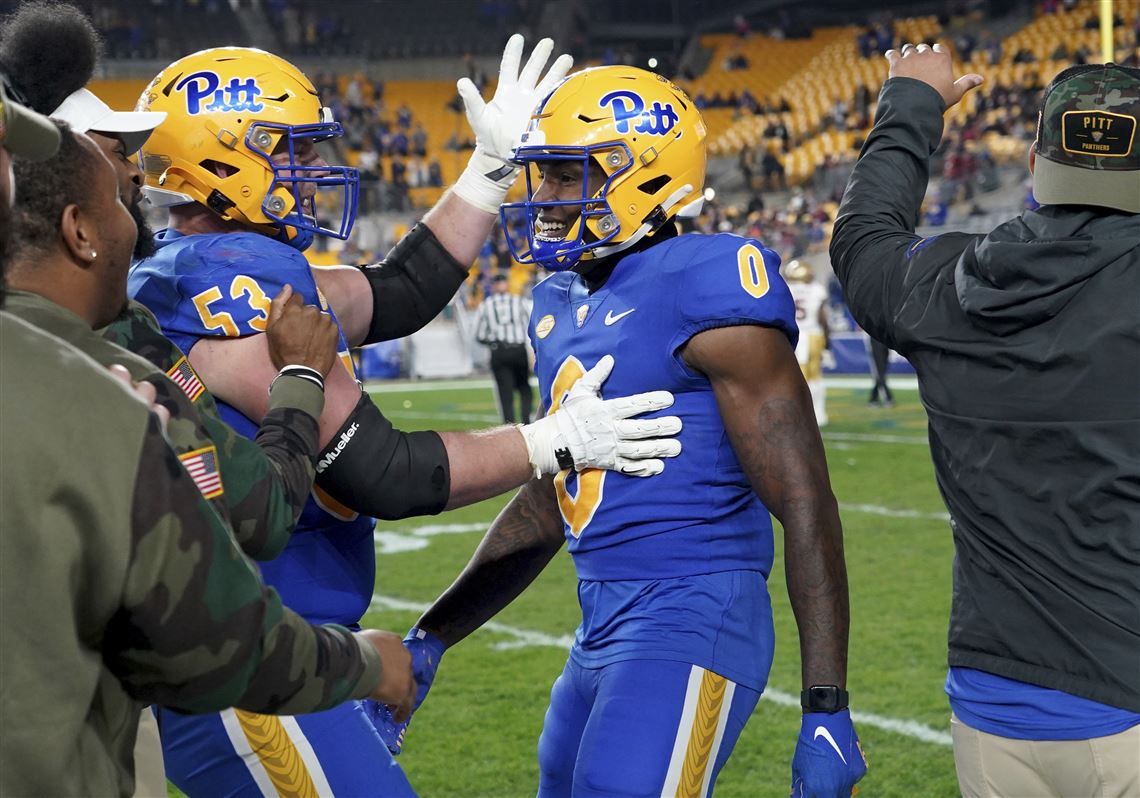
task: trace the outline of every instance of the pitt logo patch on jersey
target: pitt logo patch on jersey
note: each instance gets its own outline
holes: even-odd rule
[[[555,326],[555,319],[553,315],[547,313],[537,324],[535,330],[536,338],[543,339],[548,336]]]
[[[647,110],[644,99],[635,92],[627,90],[617,90],[605,94],[599,101],[599,106],[604,108],[608,106],[613,114],[617,132],[625,134],[630,132],[631,128],[636,132],[649,135],[663,136],[670,132],[680,119],[672,104],[655,101]]]
[[[166,372],[166,376],[174,382],[184,391],[191,401],[196,401],[201,395],[205,389],[185,356],[183,356]]]
[[[264,110],[264,105],[256,100],[262,92],[255,78],[251,77],[243,80],[234,77],[223,87],[217,74],[211,71],[203,70],[183,77],[174,85],[174,91],[185,91],[188,114],[224,112],[258,112]],[[203,107],[205,101],[210,102]]]
[[[206,499],[213,499],[222,496],[224,492],[219,470],[216,447],[212,445],[179,455],[180,460],[193,479],[199,490]]]

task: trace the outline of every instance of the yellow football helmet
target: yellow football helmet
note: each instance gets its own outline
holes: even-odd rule
[[[798,282],[809,283],[814,280],[814,276],[812,268],[808,263],[798,260],[790,260],[784,268],[784,277],[789,282]]]
[[[514,257],[522,263],[537,262],[552,270],[565,270],[581,259],[600,258],[625,250],[679,215],[696,215],[701,207],[706,165],[706,126],[696,106],[678,86],[656,74],[626,65],[585,69],[564,79],[537,107],[513,157],[527,172],[527,201],[503,204],[501,214],[505,230],[526,230],[525,247],[508,236]],[[605,184],[592,196],[588,196],[588,181],[583,178],[583,197],[574,200],[534,202],[536,187],[529,164],[545,164],[552,161],[579,161],[586,175],[590,160],[605,172]],[[577,205],[582,214],[564,236],[552,239],[542,235],[537,227],[539,209],[555,205]]]
[[[312,82],[292,64],[265,51],[250,48],[224,47],[200,51],[172,63],[151,81],[138,100],[137,111],[164,111],[168,116],[147,141],[138,155],[146,179],[145,192],[152,203],[161,207],[196,202],[205,205],[225,220],[231,220],[305,250],[315,233],[346,239],[355,220],[358,194],[358,171],[349,167],[297,164],[294,147],[299,140],[321,140],[343,135],[343,129],[322,106]],[[317,222],[311,188],[337,187],[344,196],[340,223],[326,227]]]

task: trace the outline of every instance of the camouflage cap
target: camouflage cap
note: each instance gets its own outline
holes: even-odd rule
[[[1039,115],[1033,183],[1034,196],[1042,204],[1072,204],[1101,206],[1140,214],[1140,138],[1136,135],[1140,120],[1140,69],[1109,64],[1072,66],[1058,74],[1046,89]]]

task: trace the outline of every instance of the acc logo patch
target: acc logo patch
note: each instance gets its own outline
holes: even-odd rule
[[[616,132],[626,134],[632,130],[638,133],[659,136],[665,135],[679,122],[679,117],[672,104],[656,101],[647,109],[644,99],[635,92],[627,90],[617,90],[605,94],[599,101],[599,106],[603,108],[608,106],[614,116]]]
[[[190,115],[219,112],[260,112],[265,106],[256,99],[263,93],[255,78],[251,77],[243,80],[234,77],[223,88],[220,78],[215,72],[204,70],[182,77],[174,87],[174,91],[184,91],[186,97],[187,111]]]
[[[1069,111],[1064,113],[1062,124],[1062,147],[1066,152],[1082,155],[1102,157],[1127,157],[1131,152],[1138,120],[1133,116],[1099,110]]]
[[[555,325],[555,319],[553,315],[547,314],[539,320],[535,328],[536,338],[543,339],[549,335]]]

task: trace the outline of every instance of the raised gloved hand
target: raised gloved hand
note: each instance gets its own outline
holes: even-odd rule
[[[792,763],[792,781],[790,795],[794,798],[847,798],[853,794],[853,786],[867,773],[867,763],[851,720],[849,709],[844,709],[834,713],[804,713]]]
[[[563,79],[573,63],[571,56],[564,54],[557,57],[540,82],[539,77],[553,49],[553,42],[549,38],[538,41],[521,73],[519,69],[524,42],[522,35],[516,34],[510,37],[504,50],[495,94],[489,103],[484,102],[478,90],[469,78],[461,78],[456,86],[463,101],[469,123],[476,137],[476,147],[466,168],[452,190],[468,203],[490,213],[496,213],[519,172],[519,167],[510,162],[514,149],[527,126],[534,108]]]
[[[557,411],[531,424],[518,427],[526,440],[530,461],[539,476],[570,468],[580,471],[587,468],[615,470],[632,476],[654,476],[665,468],[661,458],[678,456],[682,445],[675,437],[682,428],[681,420],[674,416],[635,420],[630,417],[667,408],[673,404],[673,395],[665,390],[606,400],[600,398],[601,387],[615,365],[612,356],[606,355],[575,384]]]
[[[412,664],[412,673],[416,686],[416,695],[412,713],[421,706],[430,688],[446,647],[439,639],[424,630],[413,626],[404,639],[404,644],[411,656]],[[402,722],[396,721],[391,710],[386,704],[369,701],[364,704],[374,726],[393,755],[398,755],[401,751],[406,731],[411,719],[411,714]]]

